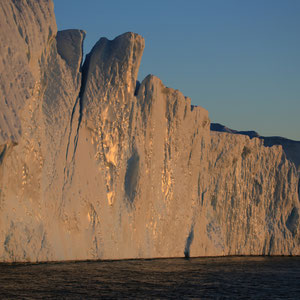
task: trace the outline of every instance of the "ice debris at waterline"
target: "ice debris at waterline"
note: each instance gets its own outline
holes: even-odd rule
[[[261,139],[229,133],[210,131],[210,122],[207,111],[201,107],[191,106],[191,100],[178,91],[164,86],[160,79],[150,75],[137,85],[137,75],[144,47],[143,37],[133,33],[126,33],[110,41],[102,37],[82,63],[82,48],[85,32],[80,30],[57,31],[52,2],[44,0],[11,1],[0,2],[0,56],[0,107],[0,261],[31,261],[138,258],[231,255],[300,255],[299,206],[299,166],[287,157],[281,146],[265,147]]]

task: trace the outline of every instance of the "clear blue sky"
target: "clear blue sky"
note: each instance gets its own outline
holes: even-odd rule
[[[165,85],[179,90],[192,99],[192,104],[202,106],[209,111],[211,121],[221,123],[236,130],[255,130],[265,136],[278,135],[300,141],[300,0],[146,0],[98,0],[54,0],[57,25],[59,30],[73,28],[84,29],[87,33],[84,50],[88,52],[99,38],[104,36],[111,39],[127,31],[139,33],[145,38],[146,45],[139,73],[139,80],[143,80],[146,75],[153,74],[159,77]]]

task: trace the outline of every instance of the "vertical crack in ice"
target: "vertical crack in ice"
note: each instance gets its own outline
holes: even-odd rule
[[[86,86],[88,70],[89,66],[89,55],[86,56],[85,60],[83,60],[83,41],[82,43],[82,57],[79,71],[81,74],[81,80],[80,85],[79,92],[72,110],[70,121],[68,138],[66,150],[66,157],[65,155],[66,163],[64,169],[64,183],[62,188],[63,194],[65,189],[66,185],[70,178],[72,179],[73,174],[74,170],[74,166],[72,170],[71,167],[74,162],[76,152],[78,143],[79,133],[80,128],[82,119],[83,111],[82,107],[84,91]],[[74,121],[74,117],[75,119],[77,108],[78,110],[78,116],[77,127]],[[71,153],[72,136],[74,136],[73,143],[73,153]],[[75,135],[73,135],[73,127],[76,126],[76,131]],[[61,203],[60,212],[62,207],[64,200]],[[72,173],[70,176],[70,168]]]
[[[72,159],[71,161],[73,162],[74,160],[77,148],[79,133],[81,123],[82,119],[82,102],[80,96],[79,98],[79,102],[78,100],[79,106],[79,112],[78,123],[76,131],[76,134],[74,138],[74,148],[73,152]]]
[[[69,149],[70,145],[70,141],[72,132],[73,122],[74,114],[79,101],[79,97],[77,97],[74,105],[72,110],[70,122],[70,128],[69,133],[67,146],[66,151],[66,162],[68,159]]]
[[[79,92],[72,110],[70,121],[68,138],[66,150],[66,157],[65,155],[66,163],[64,169],[64,183],[62,188],[63,194],[67,183],[71,179],[72,180],[74,170],[74,166],[73,169],[71,167],[74,162],[78,142],[79,134],[80,127],[82,119],[82,96],[84,92],[84,88],[86,83],[86,79],[85,77],[86,73],[84,71],[84,67],[81,67],[81,83]],[[76,133],[73,140],[73,153],[71,154],[70,151],[73,128],[74,121],[74,119],[75,115],[77,108],[79,113],[77,126],[76,129]],[[60,206],[60,212],[62,211],[62,207],[64,202],[63,199]],[[69,159],[70,154],[73,156]],[[70,169],[71,171],[71,176],[70,173]],[[78,107],[79,104],[79,109]]]
[[[74,148],[73,150],[71,162],[73,162],[75,157],[78,142],[80,126],[81,126],[83,111],[83,98],[86,86],[88,74],[89,66],[90,55],[88,53],[84,62],[82,61],[80,70],[81,74],[81,81],[79,93],[73,108],[72,111],[70,123],[70,130],[69,134],[67,147],[66,152],[66,162],[68,159],[69,153],[70,143],[72,132],[74,115],[76,111],[78,104],[79,106],[79,113],[77,126],[76,131],[73,142],[74,144]]]
[[[90,65],[90,59],[91,53],[89,54],[87,54],[84,62],[81,69],[81,73],[82,75],[81,80],[81,84],[78,98],[79,108],[79,112],[78,123],[75,137],[74,138],[74,149],[72,159],[73,162],[76,153],[79,135],[79,132],[82,120],[83,112],[83,102],[85,90],[86,88],[89,71]]]

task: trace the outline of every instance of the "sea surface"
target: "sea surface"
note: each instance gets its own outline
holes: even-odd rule
[[[0,299],[91,299],[129,298],[138,299],[189,299],[193,298],[204,299],[300,299],[300,257],[220,257],[217,258],[165,259],[143,260],[104,261],[69,262],[30,264],[0,264]]]

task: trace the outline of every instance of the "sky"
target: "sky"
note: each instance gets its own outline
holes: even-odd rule
[[[145,48],[139,72],[140,82],[149,74],[157,75],[166,86],[179,90],[192,99],[192,104],[201,106],[208,110],[211,122],[220,123],[235,130],[254,130],[265,136],[281,136],[300,141],[300,0],[143,0],[54,0],[56,19],[58,30],[69,29],[84,29],[87,33],[84,46],[85,54],[89,52],[95,43],[102,37],[112,39],[125,32],[131,31],[142,35],[145,40]]]

